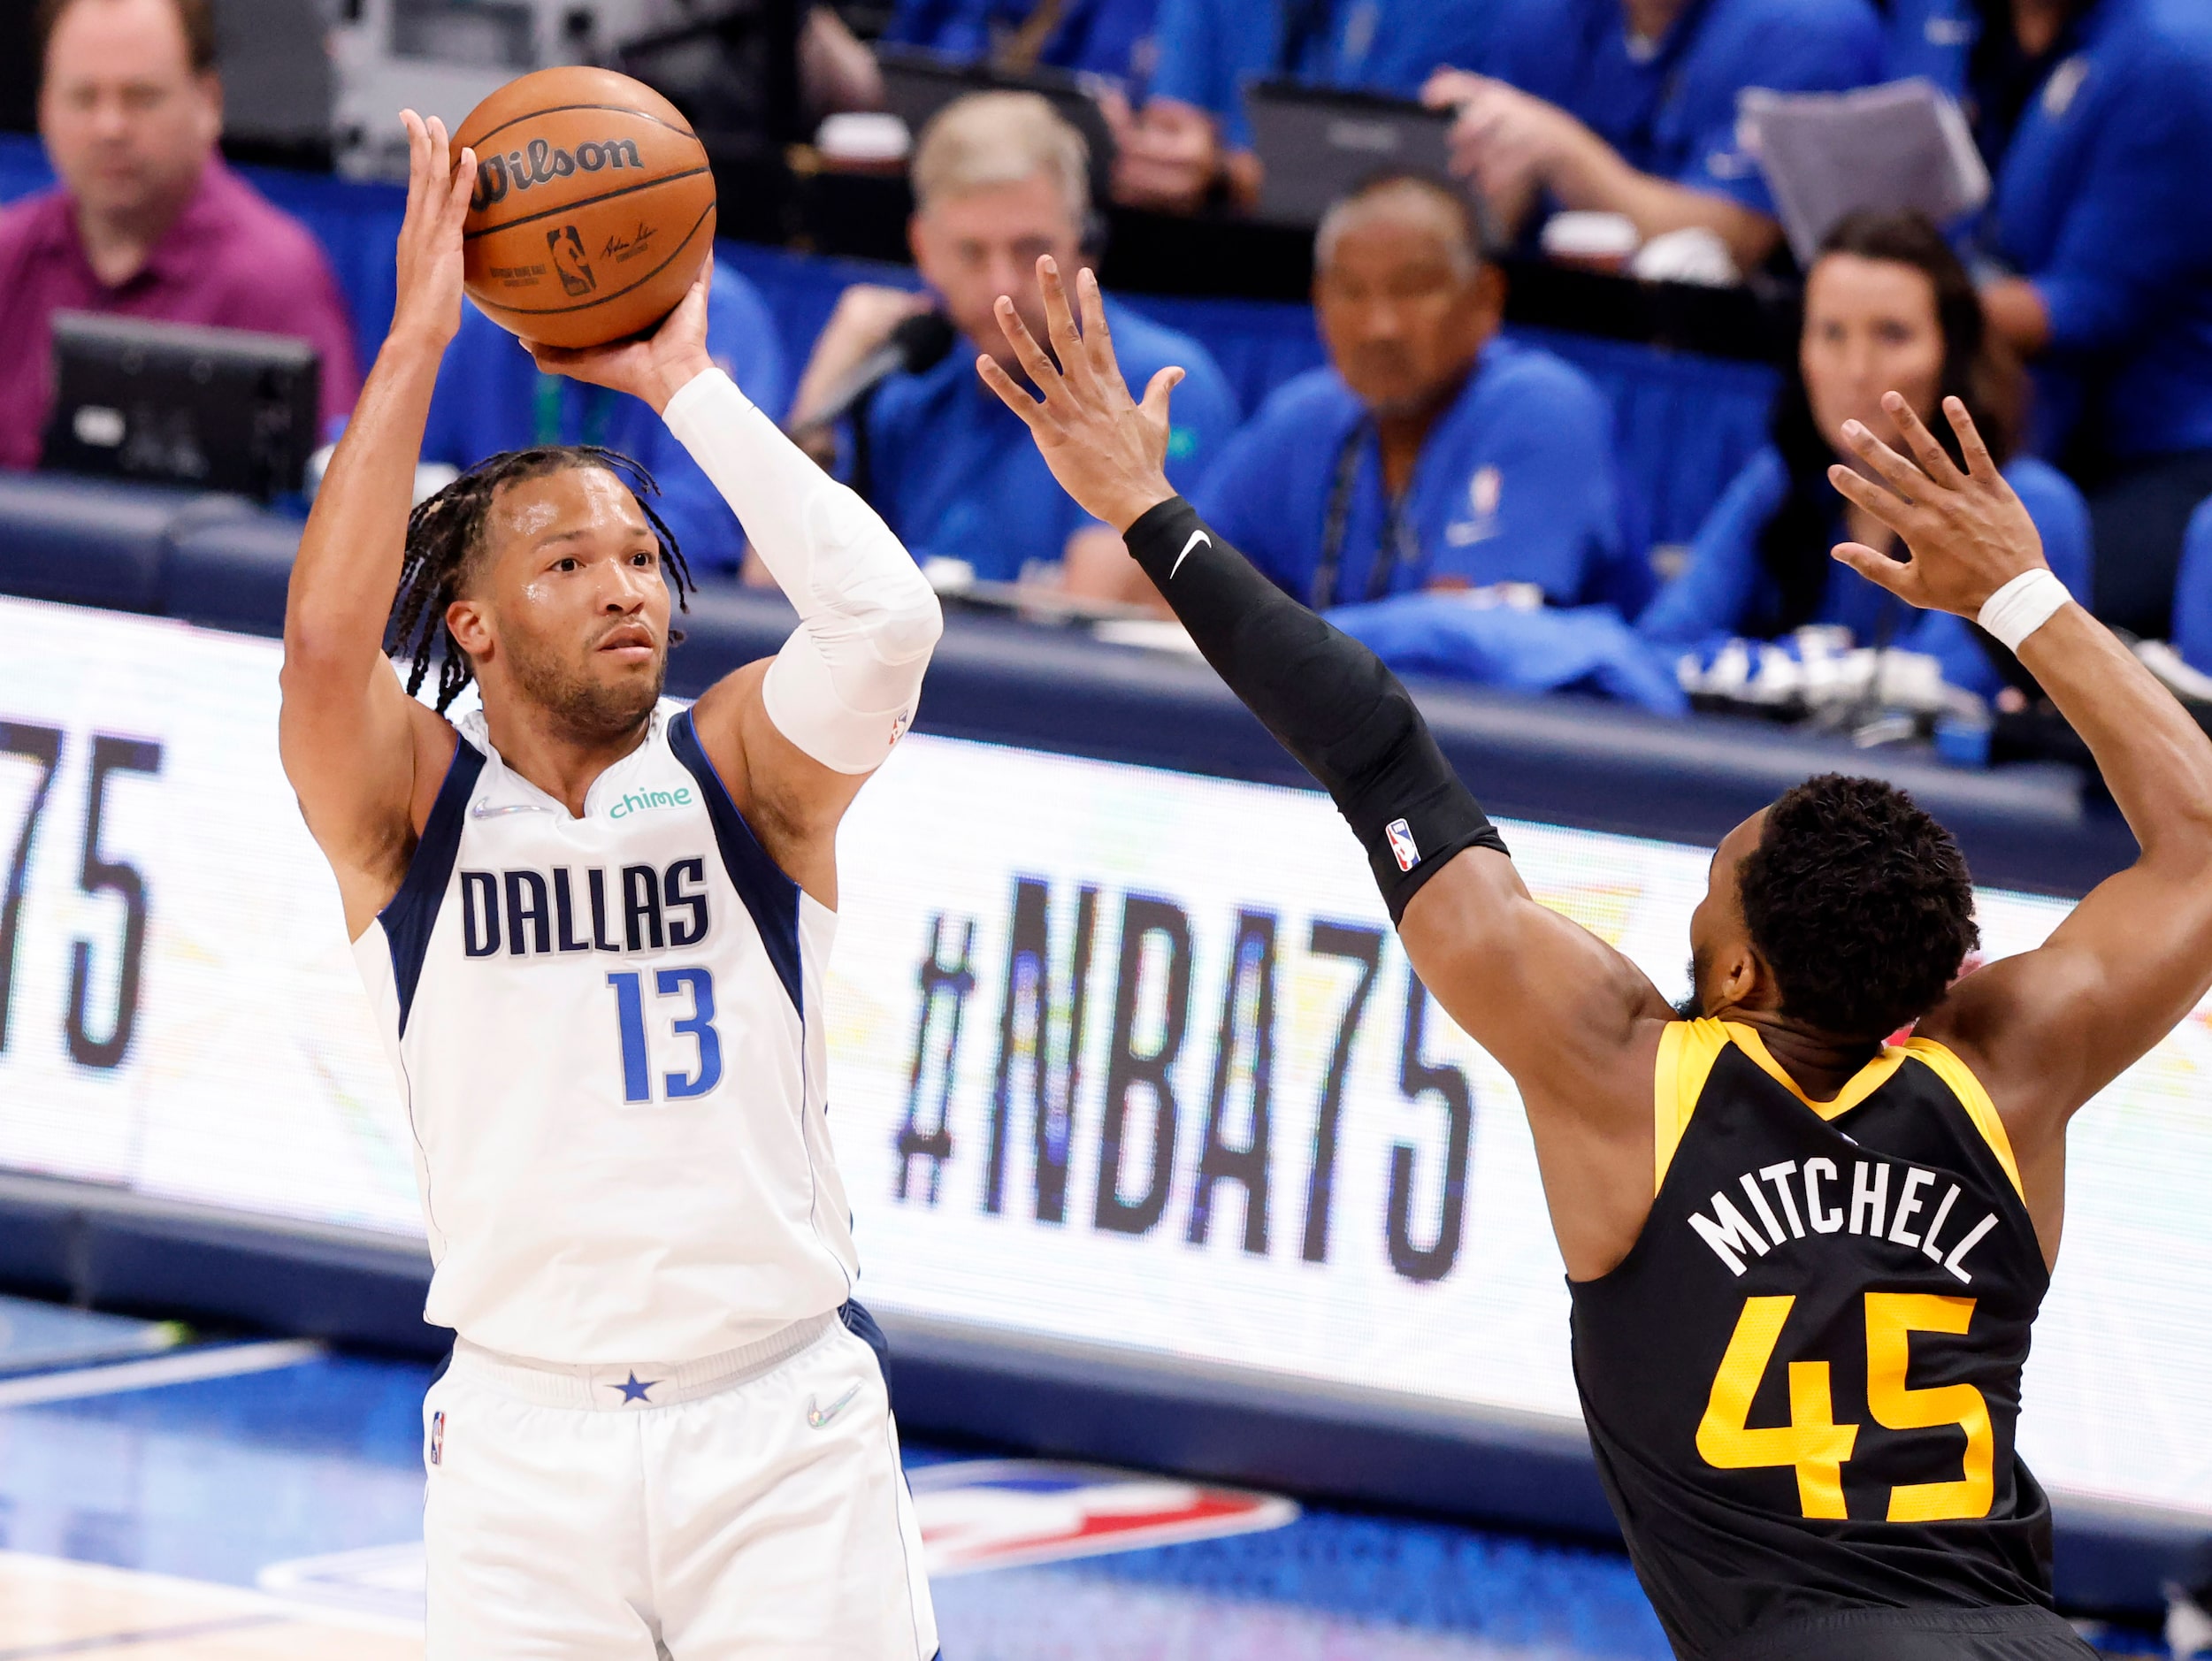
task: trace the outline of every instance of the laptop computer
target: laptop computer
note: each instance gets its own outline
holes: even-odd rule
[[[264,501],[300,489],[307,460],[319,441],[319,359],[315,348],[296,338],[64,310],[52,318],[55,397],[44,434],[42,469],[237,493]]]
[[[1274,79],[1253,83],[1246,89],[1246,112],[1265,174],[1255,217],[1279,224],[1315,226],[1330,205],[1379,173],[1404,172],[1450,179],[1447,136],[1454,118],[1407,100]]]

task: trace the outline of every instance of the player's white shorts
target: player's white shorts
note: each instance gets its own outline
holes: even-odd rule
[[[938,1646],[916,1527],[876,1354],[832,1314],[803,1322],[749,1350],[680,1366],[553,1367],[501,1356],[462,1341],[425,1402],[429,1661],[930,1661]]]

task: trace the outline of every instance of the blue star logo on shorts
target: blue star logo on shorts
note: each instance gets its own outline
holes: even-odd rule
[[[607,1386],[621,1392],[625,1402],[644,1402],[647,1400],[647,1392],[662,1381],[639,1381],[631,1368],[625,1382]]]

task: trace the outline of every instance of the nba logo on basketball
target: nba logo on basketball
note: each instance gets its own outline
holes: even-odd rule
[[[586,258],[584,245],[577,227],[570,224],[547,233],[547,239],[557,274],[567,294],[580,296],[595,289],[595,279]]]
[[[429,1464],[436,1466],[442,1464],[442,1447],[446,1414],[440,1410],[432,1412],[429,1446]]]
[[[1420,857],[1408,823],[1405,818],[1398,818],[1386,826],[1386,837],[1394,857],[1401,872],[1410,872],[1419,861]]]

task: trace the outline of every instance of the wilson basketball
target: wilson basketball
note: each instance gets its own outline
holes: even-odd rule
[[[453,154],[464,146],[475,150],[479,168],[464,229],[464,282],[470,296],[494,319],[524,340],[570,348],[600,346],[649,329],[672,310],[710,256],[716,224],[716,189],[704,148],[675,107],[643,83],[608,70],[558,66],[519,78],[479,103],[453,136]]]

